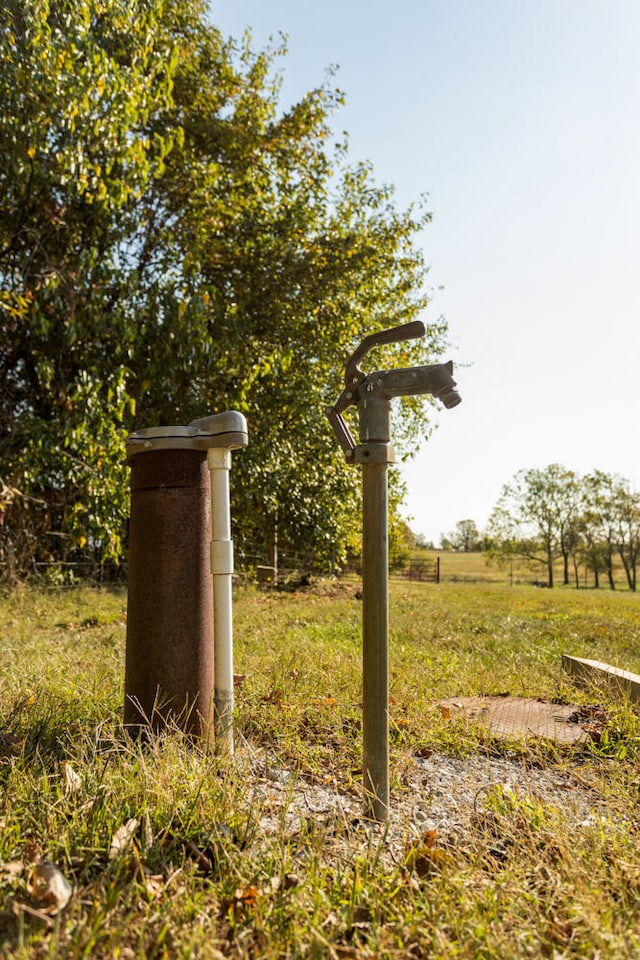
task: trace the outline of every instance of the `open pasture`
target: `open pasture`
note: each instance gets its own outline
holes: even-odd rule
[[[640,649],[640,605],[636,595],[603,591],[546,590],[495,583],[393,584],[391,602],[391,749],[393,818],[387,830],[362,823],[360,808],[360,603],[355,583],[322,582],[297,593],[238,590],[235,609],[238,755],[233,765],[191,745],[176,731],[136,744],[121,728],[126,608],[125,593],[84,589],[61,591],[16,590],[0,600],[0,955],[34,957],[632,957],[640,952],[640,833],[637,820],[640,727],[635,709],[601,690],[576,690],[560,670],[561,653],[592,657],[636,671]],[[438,706],[440,700],[465,694],[508,694],[598,705],[598,723],[584,744],[567,749],[539,739],[498,740],[482,727]],[[38,883],[53,863],[68,886],[46,890]]]

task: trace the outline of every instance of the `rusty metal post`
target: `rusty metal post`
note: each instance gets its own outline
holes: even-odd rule
[[[125,689],[125,724],[130,725],[151,724],[156,730],[172,719],[184,729],[206,739],[213,735],[214,652],[213,647],[213,609],[209,551],[211,518],[207,456],[205,452],[190,450],[157,450],[131,459],[131,513],[129,533],[129,562]]]
[[[129,537],[129,568],[124,719],[128,727],[137,732],[147,725],[159,730],[171,723],[206,741],[213,739],[215,671],[213,580],[211,570],[211,491],[207,452],[212,446],[228,450],[247,445],[246,420],[240,413],[230,412],[199,420],[186,427],[163,427],[140,430],[127,439],[127,455],[131,473],[131,503]]]

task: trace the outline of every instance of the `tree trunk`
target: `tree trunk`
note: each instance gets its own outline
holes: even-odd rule
[[[616,588],[615,582],[613,574],[613,558],[611,552],[607,556],[607,573],[609,584],[611,590],[615,590]]]
[[[553,557],[552,554],[551,549],[548,549],[547,554],[548,585],[550,589],[554,587]]]
[[[632,591],[635,589],[633,582],[632,571],[629,563],[627,559],[622,550],[619,550],[619,555],[623,565],[629,589]]]

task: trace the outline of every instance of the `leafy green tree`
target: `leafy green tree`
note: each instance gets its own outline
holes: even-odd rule
[[[448,539],[453,549],[458,551],[469,552],[477,549],[479,544],[480,536],[476,523],[471,519],[466,519],[457,522],[455,530],[449,534]]]
[[[160,172],[171,139],[152,130],[152,119],[161,116],[171,102],[171,70],[176,57],[172,41],[161,33],[157,4],[72,0],[51,5],[43,0],[7,0],[0,11],[0,149],[3,159],[0,170],[0,376],[4,385],[0,405],[0,447],[3,481],[20,493],[6,513],[1,536],[16,558],[63,558],[88,544],[102,556],[119,556],[126,500],[120,431],[130,419],[133,404],[127,390],[131,274],[126,267],[126,250],[136,223],[138,199]]]
[[[554,587],[554,561],[562,556],[565,584],[569,582],[568,564],[574,528],[580,505],[578,480],[575,473],[558,464],[552,464],[544,469],[527,469],[519,471],[510,483],[505,486],[490,518],[487,532],[492,544],[489,555],[502,560],[521,558],[535,565],[540,564],[545,567],[548,587]]]
[[[251,447],[234,461],[233,492],[237,535],[265,546],[277,520],[279,536],[332,563],[357,539],[359,472],[345,466],[321,411],[338,395],[345,359],[366,332],[414,318],[426,305],[423,289],[426,267],[414,239],[430,218],[421,203],[402,213],[395,208],[391,188],[375,185],[369,165],[350,166],[344,146],[333,142],[330,123],[342,97],[328,82],[282,113],[274,64],[284,50],[253,52],[249,42],[224,41],[199,0],[23,0],[9,0],[0,11],[0,75],[2,167],[0,171],[0,368],[6,387],[0,406],[0,448],[4,484],[22,494],[6,508],[3,538],[25,541],[19,556],[65,558],[83,553],[119,557],[127,502],[122,438],[131,427],[184,422],[207,413],[235,407],[248,415]],[[376,359],[393,364],[432,361],[443,344],[445,325],[436,320],[421,344],[404,344]],[[413,436],[424,435],[429,406],[409,400],[396,431],[404,454],[410,453]]]
[[[169,155],[166,174],[155,185],[147,220],[157,225],[157,235],[147,234],[148,249],[163,250],[166,224],[186,255],[179,288],[162,290],[162,304],[152,296],[132,365],[140,371],[136,399],[141,422],[161,422],[176,416],[182,423],[206,409],[233,407],[247,414],[251,431],[250,448],[236,459],[233,478],[237,535],[259,544],[277,524],[280,540],[313,547],[316,556],[334,564],[355,541],[359,523],[359,470],[346,467],[322,412],[337,397],[345,359],[365,332],[414,318],[426,305],[422,290],[426,267],[412,240],[429,219],[422,207],[399,214],[393,206],[391,190],[374,184],[369,166],[348,167],[344,148],[331,142],[330,121],[342,98],[327,86],[313,91],[283,114],[278,111],[278,90],[270,75],[273,54],[253,54],[246,45],[237,52],[242,67],[223,100],[220,80],[206,66],[220,57],[220,38],[214,30],[202,30],[192,37],[189,54],[179,65],[174,92],[185,143]],[[443,330],[438,322],[430,327],[426,345],[386,353],[396,363],[429,356],[441,346]],[[423,429],[425,410],[407,403],[408,427]]]
[[[616,529],[615,514],[613,509],[614,491],[618,480],[611,475],[599,470],[595,470],[583,478],[583,490],[584,502],[580,522],[585,558],[588,567],[594,574],[595,585],[599,587],[599,572],[606,572],[610,589],[615,591],[614,560],[616,549]]]
[[[629,589],[635,593],[637,586],[637,566],[640,553],[640,494],[631,490],[628,481],[617,478],[614,484],[611,506],[615,526],[616,544],[619,557],[624,569]]]

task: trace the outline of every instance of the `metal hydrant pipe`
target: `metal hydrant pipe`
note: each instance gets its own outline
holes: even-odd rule
[[[453,375],[453,363],[448,363],[365,373],[358,365],[372,347],[414,339],[425,334],[425,326],[420,320],[371,334],[365,338],[346,363],[345,387],[333,407],[327,409],[326,414],[348,462],[363,466],[363,779],[365,812],[376,821],[386,821],[389,815],[388,583],[388,465],[396,460],[391,442],[391,402],[393,398],[429,394],[438,397],[448,410],[461,402]],[[357,406],[359,421],[359,445],[355,442],[343,413],[349,406]]]
[[[363,463],[363,648],[362,652],[363,672],[363,778],[365,813],[376,821],[387,821],[389,814],[389,754],[388,629],[389,623],[388,600],[388,558],[387,481],[388,467],[386,462]]]
[[[233,553],[233,542],[231,538],[229,483],[229,473],[231,466],[231,453],[228,449],[210,448],[207,455],[211,487],[211,531],[210,563],[213,583],[213,607],[215,644],[214,659],[214,723],[216,752],[231,755],[234,751],[233,722],[234,694],[232,597]]]

